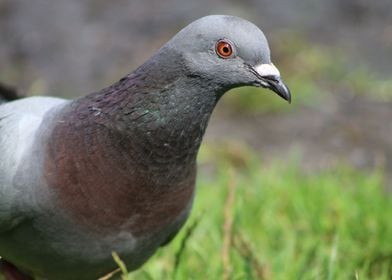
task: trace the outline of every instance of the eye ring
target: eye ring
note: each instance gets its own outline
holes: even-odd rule
[[[234,48],[232,43],[226,40],[220,40],[216,43],[215,50],[218,56],[225,59],[233,57],[234,53]]]

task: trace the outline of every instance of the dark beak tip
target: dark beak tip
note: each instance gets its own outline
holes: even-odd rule
[[[292,100],[291,96],[291,92],[286,85],[287,91],[287,95],[286,96],[287,98],[286,99],[289,104],[291,104]]]
[[[260,79],[266,83],[267,85],[262,87],[268,88],[274,92],[289,103],[290,105],[292,101],[291,95],[291,91],[287,86],[282,80],[280,76],[260,76]]]
[[[271,89],[281,97],[286,100],[290,105],[292,100],[291,96],[291,92],[289,88],[281,81],[280,82],[276,84],[272,84],[272,85]]]

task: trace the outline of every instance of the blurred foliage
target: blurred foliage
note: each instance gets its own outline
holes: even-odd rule
[[[191,227],[198,220],[196,227],[190,233],[184,228],[173,242],[161,250],[140,270],[130,274],[129,279],[221,279],[225,268],[222,259],[222,241],[225,233],[222,227],[225,221],[224,209],[228,188],[231,184],[236,184],[234,205],[231,210],[234,219],[233,238],[230,249],[231,279],[388,279],[392,278],[392,225],[390,218],[392,211],[391,197],[385,195],[383,189],[383,171],[375,171],[367,173],[359,172],[344,165],[317,173],[308,174],[303,172],[295,159],[283,162],[279,161],[266,165],[255,158],[246,150],[237,149],[234,158],[231,152],[222,158],[222,152],[219,148],[216,155],[209,147],[207,152],[201,153],[202,166],[211,163],[217,166],[213,176],[207,176],[205,170],[199,173],[197,194],[191,218],[186,227]],[[183,241],[185,235],[188,239],[175,274],[174,269],[175,257]],[[238,166],[238,158],[249,159]],[[247,168],[240,168],[245,163]],[[234,172],[234,178],[229,174]]]
[[[291,32],[277,33],[271,38],[272,60],[280,70],[283,79],[292,91],[293,105],[317,106],[325,99],[341,94],[362,95],[382,101],[392,101],[392,79],[383,78],[374,73],[365,65],[359,62],[354,65],[341,50],[335,47],[313,44],[302,35]],[[279,98],[267,90],[258,89],[253,87],[244,87],[232,90],[231,94],[226,95],[222,101],[233,110],[253,112],[266,112],[286,110],[292,110],[296,106],[289,106]]]

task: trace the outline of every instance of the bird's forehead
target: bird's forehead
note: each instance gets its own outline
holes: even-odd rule
[[[232,16],[221,16],[217,15],[204,17],[190,24],[179,33],[175,41],[182,46],[187,48],[188,50],[201,51],[213,48],[217,40],[222,39],[227,39],[233,43],[236,47],[237,55],[247,62],[251,64],[266,63],[270,63],[270,52],[268,43],[262,31],[257,26],[250,22],[240,18]]]

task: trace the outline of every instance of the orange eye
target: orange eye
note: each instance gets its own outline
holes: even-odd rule
[[[216,47],[216,52],[220,57],[225,58],[230,58],[233,54],[233,49],[232,44],[224,40],[221,40],[217,42]]]

